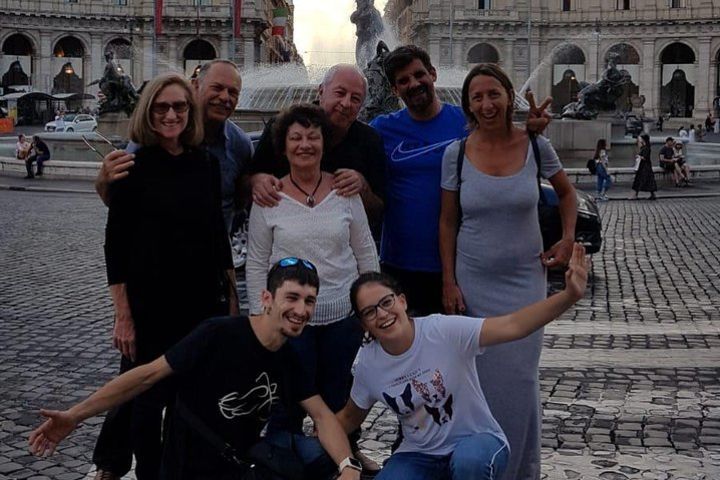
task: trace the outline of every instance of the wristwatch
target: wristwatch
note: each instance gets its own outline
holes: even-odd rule
[[[340,475],[346,467],[359,472],[362,472],[362,466],[359,460],[352,457],[347,457],[342,460],[338,467]]]

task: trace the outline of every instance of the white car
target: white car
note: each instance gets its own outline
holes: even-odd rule
[[[64,114],[64,127],[58,129],[56,121],[48,122],[45,126],[45,132],[91,132],[97,130],[97,121],[92,115],[84,114]]]

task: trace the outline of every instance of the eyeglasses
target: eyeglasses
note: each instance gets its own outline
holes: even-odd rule
[[[393,292],[381,298],[377,304],[366,307],[358,313],[361,319],[367,321],[373,321],[377,316],[378,312],[378,308],[380,308],[386,312],[388,312],[394,305],[396,300],[396,296]]]
[[[166,103],[165,102],[157,103],[152,104],[150,108],[151,112],[158,115],[163,115],[168,113],[171,108],[175,113],[182,113],[187,112],[190,106],[189,103],[185,101],[180,102]]]

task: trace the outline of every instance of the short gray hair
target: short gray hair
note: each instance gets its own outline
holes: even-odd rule
[[[199,83],[203,81],[204,78],[212,67],[217,64],[225,64],[231,66],[238,74],[240,76],[239,68],[238,68],[237,64],[230,60],[224,59],[215,59],[203,64],[197,74],[197,80]]]
[[[363,82],[365,89],[365,96],[367,96],[368,90],[368,83],[367,79],[361,69],[355,65],[346,63],[340,63],[334,65],[327,70],[320,85],[324,88],[331,83],[337,73],[341,70],[350,70],[355,72],[359,75]]]

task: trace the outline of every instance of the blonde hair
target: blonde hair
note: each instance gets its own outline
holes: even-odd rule
[[[159,76],[150,81],[144,88],[128,124],[128,136],[134,143],[144,146],[158,145],[159,141],[153,129],[151,107],[155,100],[162,90],[171,85],[178,85],[184,90],[189,107],[188,114],[188,124],[180,136],[180,141],[183,145],[196,146],[203,142],[204,134],[202,115],[196,101],[193,89],[188,81],[178,74],[168,73]]]

